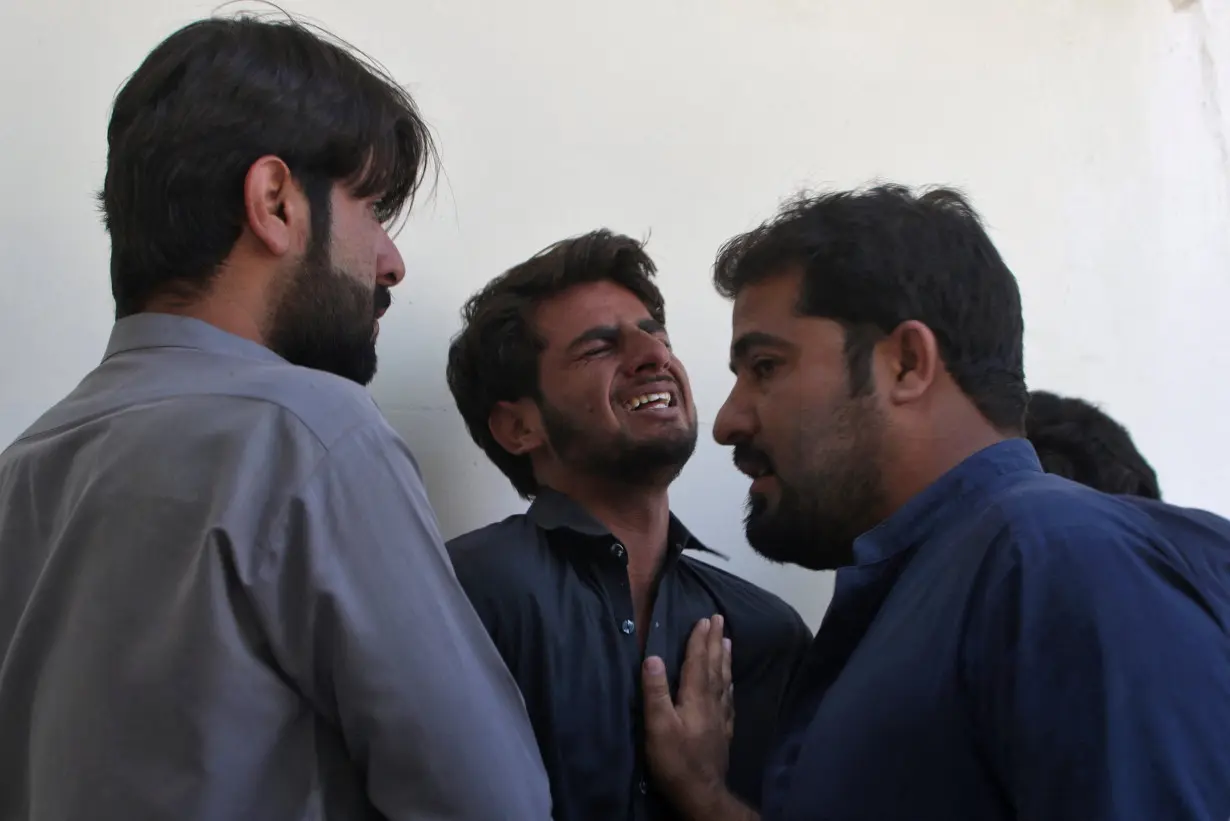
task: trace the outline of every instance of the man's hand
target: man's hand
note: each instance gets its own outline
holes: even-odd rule
[[[643,665],[647,754],[656,782],[689,814],[698,811],[723,793],[734,719],[730,640],[724,638],[722,615],[698,622],[689,639],[676,702],[672,702],[664,664],[660,658],[650,656]]]

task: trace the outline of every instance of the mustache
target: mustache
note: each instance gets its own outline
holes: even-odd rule
[[[772,461],[765,452],[748,443],[743,442],[735,445],[733,449],[732,459],[736,467],[740,469],[749,469],[774,473],[776,472]]]
[[[374,309],[377,314],[388,309],[392,303],[392,297],[389,286],[377,286],[374,293]]]

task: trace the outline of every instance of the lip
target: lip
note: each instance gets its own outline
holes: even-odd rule
[[[749,493],[764,494],[776,484],[776,476],[773,474],[769,474],[753,478],[749,486]]]
[[[670,381],[659,380],[654,382],[637,385],[634,390],[628,392],[618,402],[619,408],[628,413],[647,413],[658,414],[677,411],[680,407],[682,402],[682,393],[677,383]],[[648,408],[641,410],[629,407],[629,403],[641,397],[654,394],[668,394],[670,398],[669,404],[661,408]]]

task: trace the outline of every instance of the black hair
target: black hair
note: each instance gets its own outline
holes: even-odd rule
[[[1106,493],[1138,496],[1156,500],[1162,499],[1156,472],[1137,449],[1127,429],[1094,405],[1078,398],[1064,397],[1048,392],[1036,391],[1031,394],[1026,417],[1026,435],[1033,445],[1045,470]]]
[[[533,328],[533,313],[539,304],[580,284],[610,281],[634,293],[657,322],[665,324],[664,300],[653,279],[657,269],[639,241],[603,229],[555,243],[494,279],[468,300],[462,310],[463,327],[449,345],[447,382],[472,439],[508,478],[522,498],[532,498],[540,490],[529,457],[511,454],[496,441],[489,428],[491,413],[500,401],[512,402],[527,397],[540,401],[539,360],[544,344]]]
[[[117,94],[109,126],[106,178],[99,198],[112,245],[111,273],[117,318],[141,311],[152,297],[166,292],[189,297],[202,293],[241,234],[245,221],[243,182],[252,164],[263,155],[275,155],[284,161],[309,198],[313,236],[328,235],[330,190],[335,183],[345,184],[356,198],[377,197],[380,219],[393,221],[412,200],[436,154],[431,134],[410,96],[372,61],[322,31],[290,18],[241,15],[197,21],[174,32],[151,52]]]
[[[714,285],[723,296],[733,299],[745,286],[801,265],[804,277],[797,309],[803,315],[832,319],[844,325],[851,392],[858,394],[869,391],[871,354],[875,343],[908,319],[923,322],[935,334],[943,364],[956,383],[994,427],[1011,432],[1021,431],[1027,398],[1023,361],[1023,319],[1018,284],[992,243],[974,209],[956,189],[935,188],[916,194],[901,185],[881,185],[867,189],[800,196],[786,203],[775,217],[750,232],[734,237],[720,250],[714,269]]]

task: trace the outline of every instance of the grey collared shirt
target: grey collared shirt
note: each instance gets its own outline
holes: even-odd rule
[[[549,819],[549,785],[519,691],[456,580],[412,456],[361,387],[321,372],[291,366],[268,350],[193,319],[142,314],[117,322],[104,362],[0,456],[0,818],[213,821],[329,819]]]

